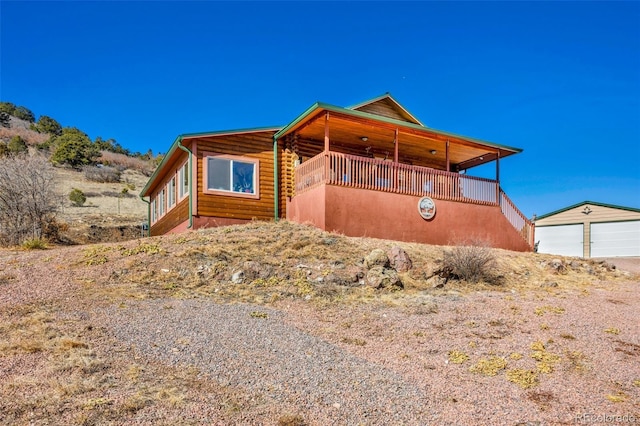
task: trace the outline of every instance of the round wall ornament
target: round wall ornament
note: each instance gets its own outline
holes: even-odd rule
[[[436,206],[434,201],[429,197],[421,197],[418,202],[418,211],[421,217],[426,220],[432,219],[435,215],[436,211]]]

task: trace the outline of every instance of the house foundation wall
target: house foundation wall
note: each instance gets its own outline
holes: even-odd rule
[[[311,190],[287,200],[286,211],[286,218],[288,220],[300,223],[309,223],[321,229],[326,230],[326,201],[325,184]]]
[[[504,216],[499,207],[440,200],[435,199],[436,213],[432,219],[426,220],[419,215],[417,206],[420,197],[329,185],[321,185],[292,199],[287,205],[287,218],[299,222],[310,222],[321,229],[340,233],[350,236],[360,236],[441,245],[486,244],[493,247],[517,251],[531,251],[530,247]]]

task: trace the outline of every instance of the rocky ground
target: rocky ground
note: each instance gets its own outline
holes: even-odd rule
[[[313,228],[285,222],[277,224],[258,223],[127,242],[56,248],[43,251],[0,250],[0,417],[10,424],[206,424],[324,425],[455,424],[544,425],[640,421],[640,284],[638,259],[594,260],[492,250],[495,262],[478,283],[465,281],[447,271],[445,259],[451,248],[347,237],[322,232]]]

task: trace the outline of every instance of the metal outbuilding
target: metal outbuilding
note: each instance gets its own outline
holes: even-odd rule
[[[631,257],[640,256],[640,209],[607,204],[589,201],[585,201],[535,218],[535,238],[538,243],[538,252],[545,253],[588,258],[593,257]]]

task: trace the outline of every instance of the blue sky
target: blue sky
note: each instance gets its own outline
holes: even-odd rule
[[[287,124],[316,101],[345,107],[388,92],[429,127],[525,149],[522,153],[502,160],[500,170],[502,187],[527,217],[543,214],[586,200],[640,208],[640,2],[126,2],[62,2],[0,1],[0,100],[28,107],[37,115],[49,115],[65,126],[75,126],[94,137],[113,138],[131,151],[165,152],[178,134],[184,133]],[[469,173],[494,178],[495,166]]]

